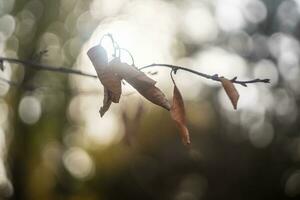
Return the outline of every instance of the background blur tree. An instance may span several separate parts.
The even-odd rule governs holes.
[[[4,82],[0,82],[0,189],[2,198],[15,199],[224,199],[298,199],[300,194],[300,139],[299,116],[300,74],[299,61],[300,45],[299,40],[300,0],[182,0],[176,1],[150,0],[0,0],[0,57],[9,57],[35,61],[56,66],[68,66],[92,73],[96,73],[86,55],[87,49],[98,43],[103,34],[111,32],[120,45],[133,53],[137,67],[157,62],[182,65],[202,72],[246,79],[257,77],[271,78],[271,85],[259,84],[246,88],[238,87],[241,95],[237,112],[233,110],[224,92],[217,84],[183,72],[178,72],[176,79],[185,101],[192,142],[192,146],[188,149],[183,146],[177,134],[177,130],[168,113],[132,93],[133,89],[127,85],[123,86],[126,94],[122,96],[120,105],[115,105],[104,118],[100,118],[98,111],[102,103],[103,91],[97,79],[35,70],[4,62],[4,71],[0,73],[0,77],[20,82],[21,86],[15,87]],[[168,73],[163,69],[157,69],[158,75],[152,76],[171,99],[172,90]],[[122,60],[130,62],[129,56],[123,53]],[[111,52],[109,41],[105,42],[107,50]],[[46,54],[40,55],[46,49]]]

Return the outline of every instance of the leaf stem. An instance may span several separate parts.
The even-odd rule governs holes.
[[[120,51],[120,58],[121,56],[121,51],[125,51],[127,54],[128,52],[128,54],[131,58],[132,62],[132,66],[135,66],[135,63],[134,58],[130,51],[124,48],[122,48],[118,47],[118,48]]]
[[[113,34],[108,33],[106,34],[104,34],[100,40],[100,45],[102,45],[103,40],[106,36],[107,37],[111,40],[114,50],[113,57],[116,57],[117,53],[116,53],[118,46],[118,45],[115,41],[112,35]]]

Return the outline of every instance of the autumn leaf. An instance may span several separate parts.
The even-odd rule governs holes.
[[[225,78],[221,77],[220,80],[224,89],[232,104],[235,110],[236,108],[237,110],[237,105],[239,98],[239,94],[234,85],[231,81]]]
[[[122,88],[121,83],[122,79],[119,75],[114,72],[112,67],[116,61],[116,59],[113,59],[104,70],[102,74],[99,75],[99,78],[104,87],[107,88],[110,93],[110,97],[112,102],[117,103],[119,103],[119,100],[122,92]]]
[[[118,62],[120,63],[115,63],[112,67],[117,74],[122,78],[123,78],[131,85],[143,96],[148,100],[153,103],[162,107],[168,110],[170,110],[170,105],[164,94],[160,89],[155,86],[156,82],[145,74],[134,67],[125,63],[124,63]]]
[[[147,75],[139,70],[135,67],[127,64],[128,63],[123,63],[119,60],[118,59],[117,61],[118,57],[112,66],[112,67],[117,74],[128,82],[130,81],[130,85],[131,84],[142,87],[145,85],[155,85],[156,83],[156,81],[147,76]]]
[[[109,64],[108,61],[107,54],[105,50],[102,46],[98,45],[96,46],[91,48],[87,53],[89,57],[92,62],[97,73],[99,79],[102,84],[103,84],[104,88],[107,88],[110,94],[110,98],[112,102],[117,103],[118,103],[121,95],[121,79],[113,70],[111,66],[116,62],[116,59],[113,59]]]
[[[104,96],[103,105],[100,110],[100,112],[101,118],[109,108],[112,102],[117,103],[119,102],[121,94],[121,78],[115,73],[111,67],[115,61],[116,60],[112,60],[109,64],[108,61],[107,54],[105,50],[102,46],[98,45],[99,46],[92,47],[87,53],[91,61],[92,62],[97,73],[98,77],[100,81],[104,87]]]
[[[176,123],[178,127],[180,130],[182,141],[185,145],[189,145],[191,143],[188,129],[186,125],[186,118],[184,104],[182,96],[173,79],[174,86],[173,95],[173,101],[170,112],[172,118]]]
[[[102,84],[103,84],[104,88],[106,88],[110,93],[110,97],[112,102],[116,103],[120,103],[119,102],[122,90],[121,87],[121,78],[118,76],[113,72],[109,69],[105,70],[105,73],[102,74],[100,79]]]
[[[106,51],[101,45],[98,45],[93,47],[88,50],[87,54],[89,57],[97,73],[98,77],[99,77],[104,73],[104,69],[107,67],[108,63],[108,59]]]
[[[166,98],[164,94],[160,89],[153,85],[147,88],[141,87],[136,87],[136,90],[148,100],[153,103],[164,108],[168,110],[170,110],[170,104],[168,100]]]
[[[103,113],[101,116],[107,111],[111,103],[111,102],[118,103],[121,95],[121,83],[122,79],[124,79],[137,90],[140,94],[153,103],[162,107],[170,111],[170,105],[164,94],[160,89],[155,86],[156,81],[152,79],[142,72],[135,67],[121,62],[119,58],[115,58],[108,63],[107,59],[107,55],[105,50],[102,46],[98,45],[91,48],[87,53],[93,64],[97,73],[98,77],[100,81],[103,85],[106,91],[105,93],[103,106],[100,111],[103,110],[99,114]]]
[[[104,93],[103,106],[101,107],[99,112],[101,117],[103,117],[103,116],[109,108],[112,102],[111,99],[109,90],[106,88],[104,88]]]

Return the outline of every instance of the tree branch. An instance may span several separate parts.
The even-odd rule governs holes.
[[[94,78],[99,78],[95,75],[80,71],[81,70],[76,70],[64,67],[60,67],[42,64],[30,61],[23,60],[12,58],[8,58],[0,57],[0,62],[6,62],[20,64],[24,66],[25,67],[29,67],[36,70],[42,70],[56,72],[58,73],[71,74]],[[179,70],[181,70],[186,71],[211,80],[220,82],[220,78],[223,77],[217,74],[213,75],[210,75],[203,73],[187,68],[180,66],[173,65],[167,64],[153,64],[145,66],[139,68],[139,70],[143,70],[147,68],[154,67],[164,67],[172,69],[175,73]],[[270,83],[270,79],[256,79],[244,81],[237,80],[237,76],[230,80],[232,81],[230,82],[241,85],[247,87],[247,84],[258,83]],[[14,82],[6,80],[5,82],[9,83],[10,84],[14,84]]]
[[[221,82],[220,78],[222,78],[218,74],[210,75],[199,72],[194,70],[179,66],[167,64],[152,64],[150,65],[149,65],[139,68],[139,70],[143,70],[147,68],[154,67],[162,67],[171,68],[174,73],[175,73],[179,70],[181,70],[189,72],[205,78],[208,79],[212,79],[210,80]],[[245,81],[243,81],[237,80],[237,77],[235,77],[229,81],[233,82],[231,83],[239,84],[245,87],[247,87],[247,84],[256,83],[260,82],[263,83],[270,83],[270,79],[256,79]]]
[[[20,64],[24,66],[24,67],[28,67],[37,70],[42,70],[54,72],[60,73],[71,74],[79,75],[88,77],[97,78],[98,78],[97,75],[95,75],[80,71],[81,70],[76,70],[64,67],[60,67],[48,65],[38,63],[30,61],[17,59],[13,58],[8,58],[0,57],[0,62],[6,62]]]

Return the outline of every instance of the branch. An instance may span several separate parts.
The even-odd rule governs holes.
[[[11,58],[0,57],[0,63],[2,62],[6,62],[20,64],[24,66],[24,67],[28,67],[37,70],[42,70],[55,72],[59,73],[70,74],[80,75],[82,76],[94,78],[99,78],[95,75],[80,71],[81,70],[76,70],[64,67],[59,67],[48,65],[37,63],[35,62]],[[171,68],[174,72],[175,73],[179,70],[181,70],[186,71],[211,80],[221,82],[220,78],[222,77],[218,76],[218,74],[212,75],[205,74],[194,70],[179,66],[167,64],[152,64],[139,68],[139,70],[143,70],[147,68],[154,67],[162,67]],[[256,83],[270,83],[270,79],[256,79],[244,81],[237,80],[237,76],[230,80],[232,83],[239,84],[247,88],[247,84]],[[9,83],[7,79],[5,82]]]
[[[0,62],[6,62],[20,64],[24,66],[24,67],[28,67],[37,70],[42,70],[54,72],[60,73],[71,74],[79,75],[88,77],[97,78],[98,78],[97,75],[95,75],[80,71],[81,70],[76,70],[64,67],[60,67],[48,65],[38,63],[30,61],[11,58],[0,57]]]
[[[171,68],[174,73],[175,73],[179,70],[181,70],[189,72],[205,78],[208,79],[212,79],[210,80],[221,82],[220,78],[223,76],[219,77],[218,74],[212,75],[205,74],[194,70],[179,66],[167,64],[153,64],[149,65],[139,68],[139,70],[143,70],[147,68],[154,67],[159,66],[157,67],[162,67]],[[245,87],[247,87],[247,84],[256,83],[260,82],[263,83],[270,83],[270,79],[256,79],[245,81],[241,81],[237,80],[237,77],[235,77],[229,81],[233,82],[231,83],[239,84]]]

